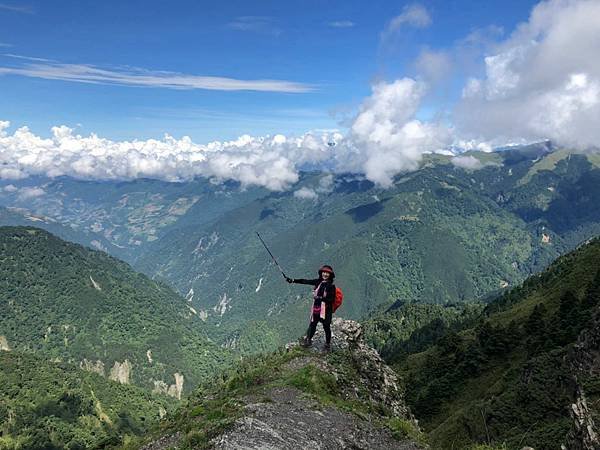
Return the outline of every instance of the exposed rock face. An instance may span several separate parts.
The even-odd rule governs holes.
[[[101,360],[97,360],[93,362],[84,358],[80,363],[80,368],[84,370],[97,373],[103,376],[105,376],[105,368],[104,364]]]
[[[332,350],[347,349],[349,350],[361,378],[358,384],[362,387],[361,392],[366,393],[370,396],[369,401],[384,405],[396,416],[412,418],[404,400],[404,394],[400,386],[398,375],[385,363],[376,350],[365,343],[362,326],[358,322],[337,318],[332,321],[331,327],[332,331]],[[319,326],[313,340],[312,350],[317,352],[324,348],[325,341],[323,329]],[[287,346],[290,347],[298,345],[294,343]]]
[[[101,286],[93,279],[91,275],[90,276],[90,281],[91,281],[94,288],[99,291],[102,291]]]
[[[127,359],[122,363],[116,361],[110,371],[109,379],[116,381],[122,384],[130,384],[130,377],[132,365]]]
[[[306,398],[301,391],[290,387],[280,387],[269,392],[267,404],[262,402],[248,403],[245,407],[246,415],[237,421],[232,429],[226,432],[214,441],[214,448],[231,450],[256,449],[381,449],[414,450],[421,448],[413,443],[394,439],[389,431],[378,428],[372,423],[359,419],[352,414],[331,407],[323,408]]]
[[[0,335],[0,351],[11,351],[11,349],[5,336],[4,335]]]
[[[184,375],[175,372],[174,376],[175,380],[175,384],[169,385],[161,380],[155,380],[153,392],[159,394],[168,395],[180,399],[183,391],[184,379]]]
[[[600,450],[600,440],[594,419],[588,405],[583,387],[579,384],[579,379],[590,376],[600,377],[600,311],[598,311],[590,327],[582,331],[575,346],[569,356],[569,361],[573,377],[575,402],[570,406],[570,413],[572,420],[572,426],[567,438],[567,445],[562,447],[571,450]]]
[[[595,430],[595,425],[588,407],[586,399],[582,390],[578,389],[576,400],[571,406],[570,413],[573,423],[572,428],[567,438],[569,445],[568,450],[596,450],[600,449],[600,441]]]
[[[175,384],[170,386],[168,392],[169,395],[178,399],[181,399],[181,395],[183,390],[184,378],[183,374],[175,373],[174,376],[175,380]]]
[[[364,420],[356,415],[333,407],[324,407],[294,387],[283,386],[269,390],[262,398],[245,398],[244,416],[236,421],[233,428],[213,441],[214,447],[220,449],[289,449],[293,448],[340,449],[418,449],[422,447],[409,440],[396,440],[389,430],[376,425],[376,420]],[[354,377],[350,379],[345,369],[329,362],[320,354],[324,344],[324,334],[321,328],[313,339],[312,353],[293,359],[285,365],[285,369],[295,371],[311,365],[325,373],[335,377],[345,399],[384,407],[395,416],[416,424],[404,402],[403,393],[396,375],[385,363],[374,349],[364,343],[362,325],[353,321],[337,319],[332,322],[332,350],[342,352],[348,351],[351,356]],[[285,347],[290,350],[299,344],[293,343]],[[355,379],[355,371],[360,379]]]

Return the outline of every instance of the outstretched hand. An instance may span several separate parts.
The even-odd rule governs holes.
[[[293,283],[294,280],[291,278],[286,276],[285,278],[288,283]]]

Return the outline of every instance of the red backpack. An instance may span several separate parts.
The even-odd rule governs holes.
[[[333,312],[334,312],[342,305],[343,301],[343,293],[341,289],[342,288],[336,287],[335,299],[333,303]]]

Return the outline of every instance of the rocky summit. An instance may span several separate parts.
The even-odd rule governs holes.
[[[333,343],[331,352],[323,351],[324,337],[321,329],[315,335],[312,348],[304,349],[294,342],[277,354],[253,359],[251,363],[245,362],[227,379],[221,380],[218,387],[200,389],[189,401],[184,413],[172,419],[167,427],[169,431],[146,445],[145,450],[192,447],[227,449],[279,449],[302,448],[329,449],[418,449],[426,447],[418,442],[423,438],[404,400],[404,393],[397,375],[386,365],[377,352],[364,342],[362,327],[355,321],[337,319],[332,323]]]

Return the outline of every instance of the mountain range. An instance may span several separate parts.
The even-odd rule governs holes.
[[[312,277],[323,262],[332,264],[347,298],[340,315],[358,320],[397,302],[451,303],[483,300],[515,285],[600,230],[600,159],[596,153],[579,154],[544,143],[487,153],[470,151],[459,156],[427,155],[417,171],[398,176],[390,189],[382,189],[357,176],[305,172],[294,191],[278,192],[200,179],[182,184],[140,179],[132,182],[96,182],[67,179],[31,179],[2,186],[0,205],[10,209],[0,216],[0,223],[14,224],[18,217],[64,237],[108,252],[131,263],[135,269],[170,285],[188,300],[201,319],[208,322],[211,336],[219,343],[247,353],[272,348],[301,333],[308,308],[308,292],[285,283],[254,233],[260,232],[290,277]]]
[[[544,143],[489,153],[469,152],[460,156],[428,155],[419,170],[396,177],[393,187],[384,190],[355,175],[306,172],[292,192],[276,192],[201,179],[183,184],[147,180],[117,183],[59,179],[28,179],[0,184],[0,344],[2,369],[0,448],[165,448],[177,442],[189,447],[226,445],[245,435],[248,424],[264,421],[265,428],[283,433],[299,412],[288,404],[327,409],[326,416],[341,427],[355,427],[348,445],[383,445],[414,450],[428,442],[435,448],[499,448],[526,445],[545,449],[560,441],[568,448],[590,448],[598,416],[598,285],[600,212],[600,158],[595,154],[579,154]],[[345,346],[326,356],[294,348],[269,353],[303,333],[311,292],[285,282],[255,234],[259,231],[289,276],[312,278],[320,264],[332,263],[346,299],[336,316],[363,320],[363,329],[353,321],[338,320],[336,335]],[[393,377],[396,394],[389,396],[372,382]],[[393,372],[368,345],[378,348]],[[256,440],[277,438],[256,434]]]

